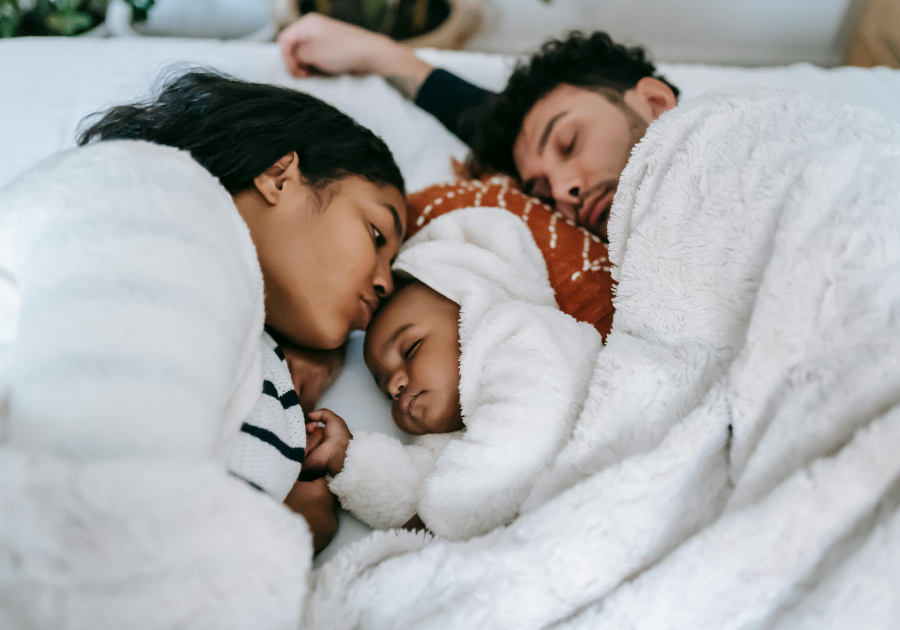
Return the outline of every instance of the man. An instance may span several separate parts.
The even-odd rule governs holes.
[[[677,105],[678,90],[657,74],[641,48],[627,48],[612,41],[605,33],[573,34],[566,39],[549,41],[525,64],[518,67],[501,93],[495,94],[468,83],[444,70],[436,69],[414,55],[413,51],[386,37],[312,13],[293,23],[278,38],[288,69],[294,76],[307,76],[316,71],[328,74],[376,74],[384,77],[402,93],[434,116],[472,148],[470,163],[519,177],[525,191],[552,203],[560,213],[605,239],[610,206],[620,177],[634,145],[642,138],[649,124]]]

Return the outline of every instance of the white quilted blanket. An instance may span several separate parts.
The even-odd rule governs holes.
[[[872,113],[803,93],[763,91],[719,94],[683,104],[657,121],[634,151],[618,191],[610,224],[611,254],[619,280],[614,329],[594,366],[588,398],[569,442],[538,481],[514,524],[465,543],[404,532],[378,532],[344,550],[315,575],[305,614],[308,628],[891,628],[900,616],[900,223],[900,129]]]

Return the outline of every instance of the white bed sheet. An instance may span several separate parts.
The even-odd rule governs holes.
[[[278,84],[307,91],[337,106],[383,137],[394,153],[411,191],[452,178],[449,157],[464,158],[467,148],[432,117],[411,105],[378,78],[352,78],[297,80],[286,74],[275,44],[144,38],[104,39],[27,38],[0,41],[0,187],[39,160],[73,145],[78,122],[89,113],[146,96],[162,70],[174,64],[209,66],[247,80]],[[811,89],[837,99],[869,107],[900,123],[900,70],[844,68],[825,70],[804,63],[787,67],[755,69],[662,63],[659,70],[682,91],[683,100],[717,88],[768,86]],[[346,368],[321,403],[345,418],[352,429],[378,430],[400,436],[390,419],[389,406],[364,367],[361,355],[361,333],[351,337]],[[423,50],[418,53],[432,64],[445,67],[486,88],[501,89],[516,59],[478,53]],[[367,526],[342,513],[340,530],[334,542],[317,559],[317,565],[331,557],[339,548],[368,533]]]

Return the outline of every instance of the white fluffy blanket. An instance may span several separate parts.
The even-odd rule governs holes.
[[[511,525],[463,543],[406,532],[377,532],[339,554],[316,574],[304,619],[310,628],[892,628],[900,616],[900,168],[900,130],[875,114],[804,93],[766,92],[716,94],[678,107],[653,124],[633,153],[618,190],[610,224],[611,255],[619,282],[613,331],[593,367],[589,394],[569,441],[523,503],[523,514]]]
[[[435,220],[407,243],[394,265],[460,305],[460,401],[466,430],[460,433],[414,437],[412,445],[403,447],[397,439],[377,433],[358,433],[350,443],[342,472],[331,481],[331,488],[345,507],[375,528],[401,527],[417,512],[430,531],[452,540],[464,540],[513,522],[533,485],[568,441],[587,394],[591,371],[602,343],[594,328],[558,310],[541,253],[521,219],[502,209],[476,208],[455,211]]]
[[[302,519],[227,472],[224,465],[239,429],[260,398],[262,380],[260,336],[263,324],[263,284],[252,240],[228,193],[187,154],[146,143],[112,142],[66,152],[41,163],[0,191],[0,626],[4,628],[297,628],[311,555],[310,533]]]

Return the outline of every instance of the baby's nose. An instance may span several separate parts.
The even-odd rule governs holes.
[[[407,382],[405,375],[401,373],[397,373],[392,378],[388,386],[389,392],[392,398],[396,400],[402,393],[406,386]]]

